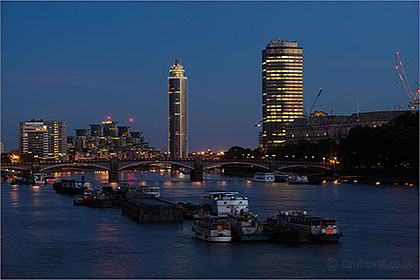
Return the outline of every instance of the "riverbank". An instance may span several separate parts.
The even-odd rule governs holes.
[[[361,184],[385,185],[406,186],[419,186],[419,170],[414,168],[396,168],[392,169],[388,168],[346,168],[338,167],[333,170],[327,170],[308,168],[293,168],[282,171],[286,172],[290,172],[308,176],[310,178],[317,179],[322,182]],[[256,171],[251,168],[242,169],[232,168],[226,168],[223,175],[237,177],[253,177]]]
[[[334,172],[334,179],[343,181],[344,182],[366,184],[387,185],[406,186],[410,186],[419,185],[419,169],[409,168],[394,169],[384,168],[347,168],[345,169],[340,169]]]

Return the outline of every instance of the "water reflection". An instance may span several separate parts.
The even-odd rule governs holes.
[[[11,203],[11,204],[14,208],[18,207],[19,203],[19,193],[17,185],[11,185],[12,189],[9,192]]]

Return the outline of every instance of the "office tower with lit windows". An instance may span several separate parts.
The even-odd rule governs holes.
[[[287,125],[296,119],[303,116],[303,54],[302,47],[299,47],[297,42],[277,40],[278,41],[271,41],[262,52],[262,125],[261,144],[264,149],[270,149],[280,145],[285,142],[286,130]]]
[[[48,157],[56,160],[61,159],[66,156],[67,152],[67,122],[63,121],[45,121],[48,131],[49,142]]]
[[[171,158],[188,158],[188,147],[187,124],[187,78],[184,74],[185,72],[180,59],[176,58],[173,65],[170,68],[168,80],[168,92],[169,104],[168,125],[168,151]]]
[[[33,154],[35,157],[49,159],[60,159],[66,156],[67,152],[67,123],[64,121],[54,121],[32,120],[19,123],[19,148],[20,154]]]

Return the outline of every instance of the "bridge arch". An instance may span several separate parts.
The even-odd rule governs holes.
[[[28,170],[32,168],[29,166],[1,166],[1,170],[11,169],[16,170]]]
[[[307,167],[318,168],[318,169],[331,170],[331,167],[322,165],[308,164],[291,164],[293,165],[288,165],[275,168],[277,170],[281,170],[291,168]]]
[[[138,166],[156,164],[160,164],[164,163],[165,164],[169,164],[179,166],[192,170],[194,170],[194,167],[181,163],[174,162],[170,161],[162,160],[155,160],[153,161],[147,161],[137,162],[126,165],[119,168],[118,171],[122,171],[131,167],[135,167]]]
[[[44,172],[51,169],[55,168],[68,167],[92,167],[107,171],[111,170],[110,169],[106,167],[99,165],[91,163],[59,163],[61,164],[57,164],[44,167],[40,169],[40,172]]]
[[[203,168],[205,170],[213,169],[216,168],[220,168],[226,165],[244,165],[254,167],[258,167],[267,170],[271,170],[269,167],[259,164],[248,162],[223,162]]]

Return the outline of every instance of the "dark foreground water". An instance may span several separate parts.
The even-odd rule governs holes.
[[[72,197],[58,194],[49,186],[1,186],[1,235],[1,278],[296,278],[389,278],[418,278],[419,196],[418,187],[377,187],[365,185],[328,184],[318,185],[291,185],[276,183],[256,183],[237,178],[210,176],[202,183],[192,183],[186,178],[174,178],[165,173],[124,173],[123,178],[131,184],[159,185],[163,197],[173,201],[189,201],[197,203],[199,194],[205,190],[215,189],[236,190],[249,197],[251,211],[262,217],[275,214],[278,209],[305,209],[316,215],[338,218],[344,235],[341,244],[305,245],[288,245],[269,243],[239,243],[213,244],[194,239],[191,232],[192,222],[186,221],[182,224],[137,224],[123,216],[118,208],[100,209],[73,206]],[[84,174],[88,180],[100,183],[107,177],[106,173]],[[62,174],[80,179],[80,174]]]

